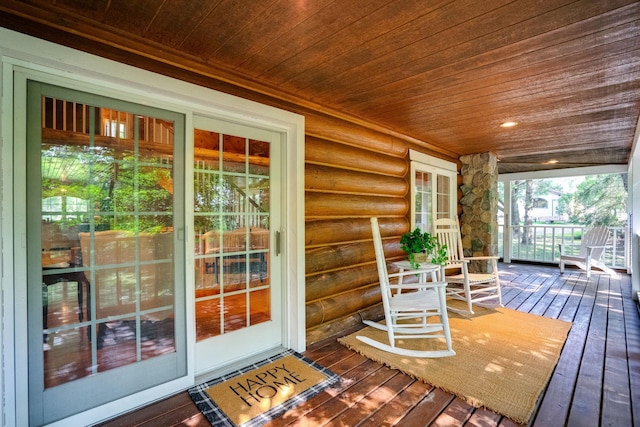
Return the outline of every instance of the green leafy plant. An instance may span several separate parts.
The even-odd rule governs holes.
[[[423,232],[418,227],[414,230],[403,234],[400,240],[401,249],[407,252],[409,262],[413,268],[419,268],[420,264],[416,260],[416,254],[425,254],[427,259],[430,259],[430,262],[437,265],[444,265],[447,261],[447,256],[446,245],[441,245],[438,241],[436,237],[427,232]]]

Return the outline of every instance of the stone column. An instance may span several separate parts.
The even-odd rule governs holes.
[[[460,221],[463,247],[465,256],[475,256],[498,255],[498,228],[497,219],[498,197],[498,176],[497,157],[492,153],[482,153],[478,154],[460,156],[462,181],[461,189],[462,195],[460,202],[462,209]],[[485,262],[479,262],[474,265],[470,265],[470,271],[479,272],[488,270]]]

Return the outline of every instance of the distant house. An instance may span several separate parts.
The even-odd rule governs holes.
[[[559,214],[559,200],[563,193],[555,190],[550,190],[548,194],[536,197],[533,202],[533,208],[531,214],[534,222],[541,222],[550,223],[567,221],[568,219],[567,214]],[[525,212],[524,205],[524,201],[520,200],[517,202],[520,222],[524,221]],[[503,212],[499,211],[499,222],[503,224]]]
[[[535,198],[533,202],[533,209],[531,215],[533,218],[534,222],[544,222],[548,223],[566,221],[567,219],[566,215],[562,215],[558,213],[559,200],[562,194],[560,191],[550,190],[548,194],[541,196]],[[524,213],[524,210],[520,211]]]

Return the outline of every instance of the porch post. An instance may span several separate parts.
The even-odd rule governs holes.
[[[498,191],[497,187],[498,177],[497,156],[491,152],[460,156],[462,181],[461,189],[462,197],[460,201],[462,212],[460,220],[462,240],[465,256],[475,256],[498,255],[498,225],[497,221],[498,199]],[[470,265],[470,271],[486,271],[486,262]]]
[[[502,238],[503,250],[502,252],[503,262],[507,263],[511,262],[512,239],[511,238],[512,234],[511,213],[512,196],[511,189],[511,180],[503,180],[503,186],[504,197],[503,204],[504,213],[503,228],[503,234]]]

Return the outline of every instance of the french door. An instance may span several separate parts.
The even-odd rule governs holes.
[[[282,283],[279,251],[280,209],[280,155],[281,135],[277,132],[205,117],[194,117],[194,195],[193,204],[195,248],[194,252],[196,351],[196,374],[212,370],[232,362],[282,345]]]
[[[184,115],[35,82],[29,82],[27,92],[27,244],[29,380],[29,416],[31,426],[50,423],[186,375],[187,370],[185,322],[184,243],[180,233],[184,228],[184,178]]]

